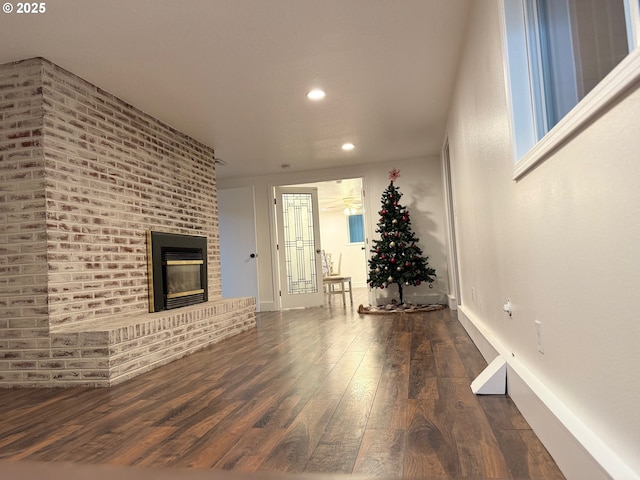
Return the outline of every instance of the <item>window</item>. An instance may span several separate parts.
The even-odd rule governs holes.
[[[349,239],[349,243],[364,243],[364,235],[363,214],[355,214],[353,215],[347,215],[348,223]]]
[[[637,51],[630,55],[638,43],[640,1],[634,0],[504,0],[504,13],[509,87],[515,145],[516,169],[514,173],[516,178],[545,157],[573,132],[609,104],[640,76]]]

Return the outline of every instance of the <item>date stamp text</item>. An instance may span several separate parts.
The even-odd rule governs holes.
[[[5,2],[2,6],[3,13],[8,14],[14,13],[17,14],[42,14],[46,13],[46,2],[16,2],[18,3]]]

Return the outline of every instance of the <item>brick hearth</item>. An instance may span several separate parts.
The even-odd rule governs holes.
[[[214,155],[213,150],[48,61],[38,58],[0,66],[0,235],[0,386],[30,386],[111,385],[256,325],[254,298],[222,299]],[[148,313],[148,291],[146,233],[150,229],[164,232],[207,236],[209,302],[167,312]]]

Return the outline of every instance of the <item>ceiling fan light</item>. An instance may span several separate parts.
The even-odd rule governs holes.
[[[344,210],[344,214],[347,215],[352,215],[356,214],[358,210],[357,207],[356,207],[352,205],[347,205]]]

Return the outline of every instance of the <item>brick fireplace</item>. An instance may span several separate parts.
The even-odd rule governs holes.
[[[110,386],[255,326],[255,300],[251,298],[222,299],[214,155],[213,150],[48,61],[38,58],[0,66],[0,216],[0,351],[0,386]],[[149,290],[146,235],[149,230],[206,238],[206,283],[209,297],[203,303],[149,314]]]

